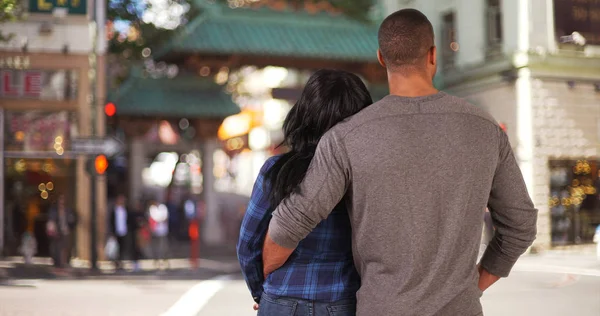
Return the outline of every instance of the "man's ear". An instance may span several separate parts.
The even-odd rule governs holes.
[[[377,57],[380,64],[382,66],[385,68],[387,68],[385,61],[382,55],[380,50],[378,48],[377,53]]]
[[[437,64],[437,47],[435,46],[433,46],[430,50],[428,58],[428,61],[431,65],[436,66]]]

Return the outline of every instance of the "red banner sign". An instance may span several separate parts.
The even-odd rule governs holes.
[[[77,76],[75,71],[65,71],[19,70],[6,70],[0,70],[0,98],[17,98],[30,99],[53,100],[59,101],[76,99]]]

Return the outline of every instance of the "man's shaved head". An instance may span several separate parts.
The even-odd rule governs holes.
[[[434,33],[432,25],[425,15],[419,11],[414,9],[402,9],[388,16],[381,24],[378,34],[379,50],[387,68],[392,71],[397,71],[409,67],[413,67],[418,68],[425,67],[426,63],[425,59],[428,53],[434,45]]]

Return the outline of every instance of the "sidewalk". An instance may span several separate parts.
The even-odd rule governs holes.
[[[57,269],[52,266],[52,260],[48,258],[34,258],[32,265],[25,265],[22,257],[9,257],[0,259],[0,282],[13,279],[91,279],[137,278],[186,279],[205,279],[217,275],[239,273],[240,269],[234,250],[225,247],[213,248],[205,248],[200,256],[198,268],[194,269],[189,259],[185,258],[173,259],[168,260],[168,269],[162,270],[155,266],[154,260],[148,259],[139,261],[139,271],[133,271],[134,266],[132,261],[124,260],[123,270],[115,271],[113,263],[108,261],[98,261],[98,271],[89,270],[90,265],[89,261],[74,258],[71,262],[71,267],[67,269]]]
[[[527,272],[547,272],[571,274],[576,274],[594,276],[600,276],[600,262],[595,253],[566,251],[560,250],[551,250],[538,254],[530,254],[522,256],[516,264],[513,270]]]

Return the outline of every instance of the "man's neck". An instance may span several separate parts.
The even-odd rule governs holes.
[[[425,75],[416,73],[410,74],[406,74],[388,73],[388,79],[390,94],[405,97],[418,97],[432,95],[439,92],[433,85],[432,80]]]

